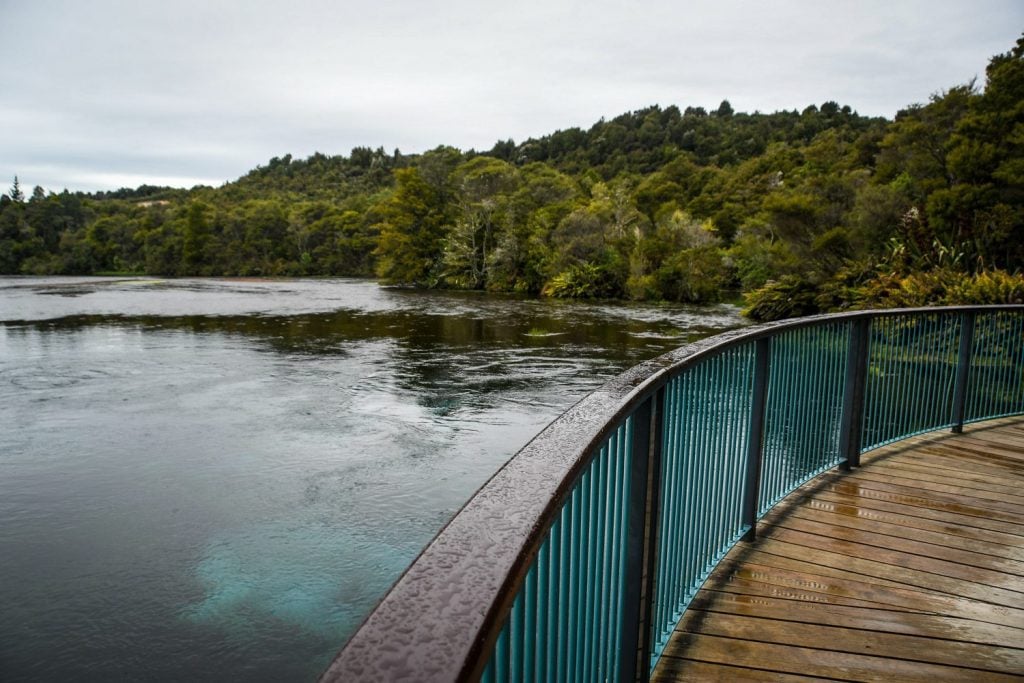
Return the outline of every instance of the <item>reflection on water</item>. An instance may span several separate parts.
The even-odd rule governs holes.
[[[365,281],[111,280],[75,278],[0,278],[0,653],[0,680],[116,679],[177,680],[311,680],[427,540],[510,455],[556,415],[617,371],[688,341],[739,324],[734,309],[564,303],[478,295],[384,289]]]

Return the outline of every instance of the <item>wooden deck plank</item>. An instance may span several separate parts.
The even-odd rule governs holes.
[[[651,683],[667,683],[678,680],[680,675],[685,675],[685,680],[705,683],[807,683],[832,680],[808,676],[789,674],[711,663],[680,660],[664,655],[658,669],[652,677]]]
[[[801,623],[786,619],[703,612],[691,609],[679,627],[679,631],[809,648],[824,651],[876,656],[877,652],[884,651],[887,657],[896,657],[902,660],[961,667],[966,662],[973,662],[973,669],[1004,673],[1024,672],[1024,649],[947,640],[937,647],[934,638],[888,632],[882,632],[818,623]]]
[[[936,519],[904,514],[829,500],[823,496],[807,496],[798,511],[817,511],[847,518],[861,522],[876,522],[887,525],[897,526],[915,534],[919,531],[929,534],[938,534],[945,538],[962,539],[966,542],[978,542],[984,544],[994,552],[1000,553],[1007,549],[1013,551],[1010,556],[1016,557],[1020,554],[1017,545],[1021,539],[1020,535],[1010,534]]]
[[[757,545],[757,549],[753,548],[743,555],[744,559],[752,563],[765,566],[796,571],[805,572],[812,568],[814,573],[819,576],[843,579],[847,581],[869,581],[871,585],[880,586],[886,586],[903,589],[907,589],[906,584],[875,576],[867,576],[863,574],[859,574],[840,568],[818,564],[811,566],[804,560],[800,560],[780,554],[773,553],[771,541]]]
[[[996,435],[989,434],[984,431],[976,431],[967,435],[963,442],[964,445],[977,445],[1005,452],[1016,453],[1024,460],[1024,432],[1018,436],[1014,436],[1011,430],[1003,430]]]
[[[803,623],[839,626],[882,633],[895,633],[925,637],[938,641],[950,640],[1020,649],[1024,640],[1024,629],[943,615],[835,605],[805,604],[794,601],[721,593],[710,589],[694,599],[691,609],[768,618],[780,618]],[[933,643],[938,648],[943,643]]]
[[[869,486],[876,484],[883,485],[887,491],[894,486],[909,492],[913,495],[922,495],[947,494],[969,502],[977,507],[999,511],[1006,511],[1024,523],[1024,514],[1021,514],[1020,507],[1024,502],[1024,497],[1000,492],[971,488],[932,481],[922,478],[911,478],[888,471],[882,466],[852,473],[845,479],[856,482],[870,482]],[[928,492],[925,494],[917,493],[920,491]]]
[[[983,587],[979,591],[974,584],[967,585],[952,579],[911,570],[901,571],[899,567],[880,563],[859,560],[832,553],[820,553],[810,562],[805,548],[783,543],[769,544],[759,540],[758,547],[769,549],[774,553],[814,565],[847,569],[863,577],[867,580],[877,577],[898,581],[907,588],[933,592],[951,599],[965,598],[972,604],[979,603],[985,606],[975,618],[1013,626],[1021,624],[1024,617],[1024,610],[992,603]]]
[[[927,588],[907,586],[869,575],[846,572],[830,567],[815,565],[812,570],[823,577],[842,577],[846,575],[853,581],[873,586],[888,586],[897,590],[890,599],[892,604],[887,608],[910,611],[927,611],[961,617],[981,622],[1023,628],[1024,622],[1024,610],[997,605],[967,597],[932,591]],[[802,564],[805,570],[812,569],[805,563],[798,562],[789,557],[764,553],[757,557],[757,561],[768,566],[776,566],[781,562]]]
[[[932,593],[912,590],[902,586],[891,586],[874,584],[871,577],[852,575],[846,578],[836,578],[823,575],[817,571],[818,567],[808,567],[805,562],[799,570],[780,568],[775,566],[759,564],[751,559],[740,562],[730,563],[719,569],[712,575],[719,590],[724,590],[742,580],[806,591],[815,594],[814,600],[824,602],[818,595],[844,598],[861,602],[861,606],[923,612],[930,611]]]
[[[870,546],[876,548],[956,563],[978,569],[998,571],[1017,577],[1024,575],[1024,562],[1004,558],[991,554],[954,548],[944,543],[939,543],[932,540],[919,540],[924,534],[915,534],[912,539],[906,534],[901,537],[890,533],[882,533],[876,529],[865,529],[852,526],[838,525],[800,515],[792,514],[776,521],[776,527]]]
[[[719,590],[743,595],[782,598],[807,602],[824,603],[840,605],[874,607],[886,607],[885,603],[849,597],[827,592],[809,590],[796,587],[776,584],[744,578],[740,576],[734,576],[717,586]]]
[[[846,513],[841,510],[826,509],[815,501],[806,501],[803,506],[793,509],[790,517],[892,538],[903,539],[910,536],[920,542],[974,554],[1024,562],[1024,549],[1015,547],[1006,542],[994,542],[977,538],[977,533],[973,537],[926,528],[920,524],[897,523],[893,518],[881,519]]]
[[[938,473],[955,476],[960,480],[989,484],[995,478],[1001,477],[1008,472],[1007,468],[978,460],[969,460],[962,456],[943,455],[921,449],[900,454],[899,460],[886,462],[889,465],[907,468],[924,469]],[[881,462],[876,460],[872,464]]]
[[[998,490],[998,492],[1020,496],[1020,489],[1011,484],[1002,483],[998,480],[993,480],[993,475],[998,476],[999,472],[979,467],[965,468],[956,466],[956,461],[951,462],[929,459],[925,453],[915,452],[916,458],[904,457],[898,460],[879,463],[876,467],[883,467],[890,472],[899,472],[904,476],[943,482],[955,481],[957,485],[966,488],[978,488],[982,490]]]
[[[760,522],[756,542],[738,544],[698,592],[668,645],[653,679],[658,682],[700,680],[1024,681],[1024,420],[1016,418],[966,427],[964,435],[926,434],[867,453],[860,468],[851,474],[828,473],[804,485]]]
[[[680,631],[666,649],[667,654],[677,658],[785,673],[809,675],[839,680],[874,681],[889,683],[893,681],[927,683],[938,681],[960,681],[967,683],[982,681],[1000,681],[1020,683],[1020,676],[982,671],[975,669],[904,660],[887,656],[867,655],[836,651],[824,651],[812,648],[761,642],[703,634],[696,634]]]
[[[904,576],[913,585],[938,588],[941,584],[950,594],[960,594],[1008,606],[1024,609],[1024,593],[1009,586],[1021,587],[1018,579],[1012,575],[888,549],[861,543],[778,527],[772,527],[766,531],[765,536],[790,543],[803,549],[807,557],[816,558],[825,553],[844,558],[838,562],[857,562],[857,566],[872,568],[867,572],[880,571],[889,576]]]
[[[1015,486],[994,481],[991,474],[986,475],[969,473],[964,471],[959,472],[952,468],[938,468],[925,463],[915,463],[905,459],[897,461],[885,461],[873,463],[872,471],[914,481],[940,483],[944,484],[949,482],[951,476],[956,477],[957,488],[969,493],[996,493],[1006,496],[1015,501],[1024,502],[1024,494]]]
[[[815,496],[821,499],[856,506],[861,510],[891,512],[902,516],[918,518],[946,523],[963,528],[963,533],[973,529],[987,530],[1011,536],[1024,537],[1024,525],[1009,523],[966,515],[946,509],[905,505],[878,497],[858,496],[832,490],[822,490],[816,492]]]
[[[1024,519],[1021,514],[1012,509],[1000,510],[995,506],[981,506],[966,497],[953,494],[945,494],[887,484],[883,482],[838,480],[829,484],[826,490],[871,499],[893,502],[908,506],[942,510],[984,520],[992,520],[1003,522],[1018,533],[1024,534]]]
[[[944,456],[948,458],[960,458],[968,462],[972,462],[990,467],[996,467],[1005,472],[1014,475],[1020,475],[1024,469],[1024,461],[1013,452],[1004,450],[990,449],[975,443],[970,447],[951,448],[942,444],[932,442],[920,450],[924,453]]]
[[[904,586],[888,586],[875,584],[875,577],[853,575],[849,578],[841,579],[820,575],[818,566],[810,567],[805,564],[800,572],[757,563],[748,560],[726,567],[712,575],[717,590],[743,594],[745,586],[752,582],[812,593],[806,601],[827,602],[825,596],[855,601],[858,594],[863,606],[906,611],[931,612],[944,609],[945,613],[975,618],[988,615],[993,605],[958,596],[951,597],[925,589],[915,589]],[[1024,623],[1024,611],[1016,610],[1008,613],[1002,623]],[[762,588],[757,595],[771,595]],[[738,583],[737,579],[744,579],[747,583]],[[794,596],[781,596],[798,600]],[[959,604],[949,604],[951,599]],[[836,602],[834,604],[854,604]]]
[[[871,490],[893,492],[900,495],[921,497],[938,501],[964,505],[976,509],[979,516],[990,516],[1019,524],[1024,524],[1024,514],[1021,510],[1021,502],[1012,499],[1008,500],[996,494],[987,494],[973,490],[968,491],[958,487],[917,480],[908,480],[878,472],[870,468],[863,471],[859,470],[844,477],[843,483],[851,484]]]

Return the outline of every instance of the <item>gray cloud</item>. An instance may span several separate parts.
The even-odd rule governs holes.
[[[39,0],[28,4],[0,0],[0,44],[5,47],[0,79],[0,184],[17,173],[25,186],[39,184],[49,189],[100,189],[139,184],[220,184],[279,154],[344,153],[358,144],[417,153],[442,143],[487,150],[497,139],[537,136],[652,104],[714,107],[725,97],[740,111],[792,109],[833,99],[867,114],[890,116],[907,104],[926,101],[931,93],[982,76],[989,56],[1010,49],[1024,25],[1024,6],[1017,0],[865,2],[705,0],[685,2],[463,1],[435,3],[400,0],[369,2],[189,2]]]

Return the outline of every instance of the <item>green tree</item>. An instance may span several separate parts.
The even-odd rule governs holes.
[[[571,177],[539,162],[532,162],[519,169],[517,189],[508,196],[505,208],[505,228],[499,235],[492,254],[487,287],[501,291],[516,291],[536,294],[540,292],[547,277],[543,270],[550,257],[551,249],[550,236],[555,227],[576,207],[580,198],[580,187]]]
[[[20,188],[20,184],[17,175],[14,175],[13,183],[8,196],[14,202],[19,203],[23,202],[25,198],[23,192]]]
[[[375,226],[381,233],[376,253],[378,259],[377,274],[387,282],[425,286],[438,286],[441,257],[443,253],[447,221],[443,192],[448,179],[440,179],[438,173],[433,175],[434,185],[428,183],[417,168],[406,168],[395,171],[396,186],[393,195],[377,208],[381,221]]]
[[[181,272],[187,274],[208,274],[207,266],[211,257],[210,251],[212,243],[212,230],[207,217],[212,208],[202,202],[196,201],[190,204],[188,208],[182,236],[181,267]]]
[[[977,261],[976,266],[1018,267],[1024,260],[1024,37],[1020,37],[1014,49],[993,57],[986,70],[986,84],[983,92],[970,100],[968,109],[949,142],[948,167],[955,181],[950,187],[937,191],[928,201],[928,213],[936,228],[943,231],[950,243],[959,244],[967,255]]]
[[[487,285],[493,263],[493,253],[504,232],[509,194],[515,190],[518,180],[516,169],[506,162],[490,157],[476,157],[460,165],[454,172],[457,195],[455,211],[456,217],[445,239],[443,256],[446,281],[458,287],[481,289]]]

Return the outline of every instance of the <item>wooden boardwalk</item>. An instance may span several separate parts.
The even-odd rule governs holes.
[[[931,433],[865,454],[863,466],[851,473],[828,473],[799,489],[758,524],[758,541],[738,544],[699,592],[666,649],[653,677],[655,681],[841,680],[876,681],[1024,681],[1024,419],[1014,418],[965,427],[964,434]]]

